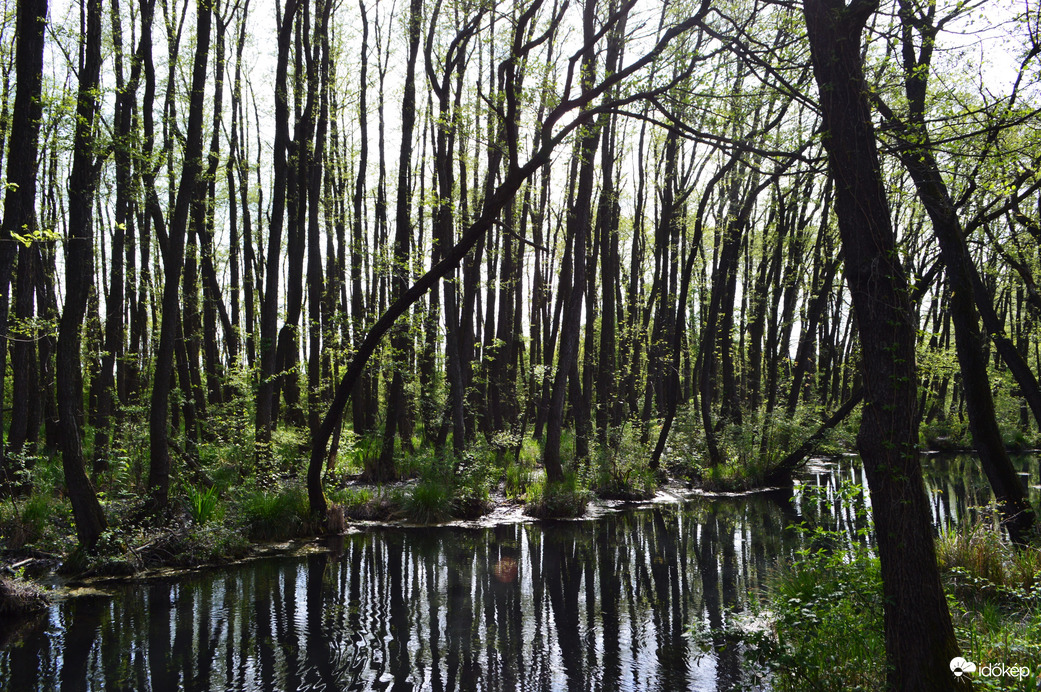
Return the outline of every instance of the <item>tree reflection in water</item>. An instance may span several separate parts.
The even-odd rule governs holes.
[[[742,677],[740,644],[721,632],[744,608],[777,561],[790,559],[804,539],[786,527],[805,521],[855,536],[860,528],[856,505],[868,502],[863,496],[842,502],[836,489],[841,480],[859,480],[859,468],[847,460],[805,478],[822,490],[793,499],[791,490],[731,498],[700,498],[681,506],[668,505],[612,514],[590,521],[510,525],[493,528],[380,528],[330,540],[326,550],[302,557],[267,559],[163,582],[123,586],[111,597],[80,597],[56,604],[22,641],[0,650],[0,690],[350,690],[717,690],[748,689],[752,682]],[[936,523],[955,523],[974,517],[990,496],[972,458],[929,459],[927,475]],[[687,634],[693,628],[712,632],[707,656]]]

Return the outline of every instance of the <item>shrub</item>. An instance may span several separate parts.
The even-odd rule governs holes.
[[[50,521],[56,514],[55,504],[49,496],[41,492],[35,492],[22,501],[12,500],[4,502],[0,514],[0,537],[8,549],[19,549],[26,545],[39,542],[45,535],[50,527]]]
[[[744,635],[746,667],[754,671],[764,669],[772,672],[771,683],[774,690],[881,690],[885,683],[885,663],[882,584],[879,561],[863,543],[867,529],[851,535],[819,528],[811,530],[800,527],[808,545],[820,544],[823,536],[835,551],[802,549],[792,565],[781,568],[770,578],[767,601],[775,631]],[[1034,547],[1015,548],[1003,540],[993,520],[942,535],[936,546],[956,634],[964,657],[978,664],[1030,667],[1041,657],[1041,551]],[[985,690],[1037,690],[1037,681],[1031,675],[1025,678],[973,676],[974,687]],[[845,482],[838,492],[848,496],[857,495],[857,486]],[[867,515],[863,505],[855,510],[859,522]]]
[[[1007,666],[1033,666],[1041,657],[1041,550],[1033,546],[1014,547],[1004,540],[994,521],[982,521],[974,525],[943,534],[937,542],[938,559],[948,593],[952,617],[965,658],[978,663],[1001,664]],[[973,680],[977,690],[1037,690],[1036,681],[1029,677],[1019,680],[1009,677],[980,677]]]
[[[35,493],[27,499],[22,508],[21,515],[21,522],[33,540],[43,535],[47,521],[52,515],[52,505],[51,498],[41,493]]]
[[[805,548],[798,551],[794,562],[778,569],[768,582],[768,607],[772,614],[775,634],[763,633],[746,640],[748,667],[773,671],[772,689],[779,690],[876,690],[885,687],[885,650],[880,562],[866,545],[869,524],[866,505],[855,505],[858,526],[863,522],[864,528],[854,534],[817,527],[799,526],[806,546],[826,544],[838,547],[833,550]],[[860,486],[845,481],[837,491],[849,503],[863,492]],[[805,494],[824,493],[824,489],[805,488]]]
[[[651,499],[654,495],[657,485],[654,472],[646,465],[652,451],[639,440],[635,425],[627,423],[620,428],[609,431],[607,445],[599,449],[592,472],[592,485],[597,495],[602,498],[631,501]]]
[[[877,690],[885,687],[885,657],[881,573],[878,559],[858,547],[848,552],[805,554],[789,568],[778,573],[772,584],[770,602],[775,618],[776,635],[775,650],[766,652],[772,660],[774,690]]]

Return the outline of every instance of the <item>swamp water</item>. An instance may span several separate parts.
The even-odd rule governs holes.
[[[105,592],[66,598],[53,605],[17,642],[0,649],[0,690],[454,690],[731,690],[759,688],[741,672],[740,645],[709,633],[750,613],[749,605],[778,563],[788,561],[808,540],[791,528],[803,522],[852,535],[860,528],[857,510],[868,502],[863,496],[837,492],[843,480],[865,484],[856,459],[844,458],[811,467],[793,490],[729,497],[696,497],[632,509],[608,509],[584,521],[503,524],[492,527],[368,527],[296,555],[264,558],[225,568],[102,588]],[[974,458],[930,457],[923,461],[936,524],[951,525],[970,520],[991,497]],[[1034,456],[1018,459],[1036,501],[1041,469]]]

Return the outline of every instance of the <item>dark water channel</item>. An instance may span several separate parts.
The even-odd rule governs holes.
[[[368,528],[304,555],[261,559],[225,569],[112,587],[105,593],[59,601],[19,642],[0,650],[0,690],[473,690],[748,690],[752,683],[741,678],[740,647],[716,637],[717,651],[703,652],[687,634],[694,627],[705,631],[740,616],[778,562],[789,560],[805,539],[790,527],[804,521],[852,534],[859,528],[856,509],[866,498],[841,499],[836,490],[842,480],[864,481],[855,459],[842,459],[810,469],[796,489],[738,497],[695,497],[684,502],[608,512],[593,520],[534,524],[516,523],[487,528]],[[937,524],[964,522],[990,499],[973,457],[928,458],[928,484]],[[1035,457],[1019,458],[1036,498],[1041,470]]]

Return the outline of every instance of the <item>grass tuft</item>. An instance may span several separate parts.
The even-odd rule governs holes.
[[[402,509],[404,514],[410,521],[421,524],[432,524],[441,523],[452,518],[453,514],[453,488],[445,481],[429,478],[422,478],[413,488],[405,499]]]
[[[591,498],[589,491],[579,483],[577,475],[573,472],[565,473],[565,479],[559,483],[550,483],[543,477],[533,481],[528,487],[526,504],[523,513],[538,518],[573,518],[582,516],[587,512],[588,503]]]
[[[250,537],[255,540],[283,540],[307,534],[309,522],[309,506],[305,490],[295,483],[278,486],[271,490],[242,490],[239,510]]]

